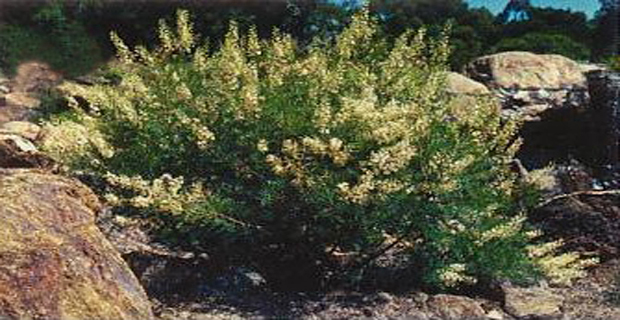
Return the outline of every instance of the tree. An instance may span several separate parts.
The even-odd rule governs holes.
[[[618,32],[618,10],[620,6],[620,1],[616,0],[600,0],[601,8],[596,14],[594,24],[594,31],[592,37],[592,59],[596,61],[601,61],[615,53],[619,53],[618,46],[619,39]]]
[[[430,32],[440,30],[446,22],[451,21],[453,28],[451,39],[453,53],[450,59],[450,65],[453,70],[459,70],[467,63],[488,51],[497,32],[497,27],[494,23],[494,16],[486,9],[470,9],[465,1],[459,0],[438,1],[434,0],[377,0],[371,2],[372,10],[385,19],[383,25],[386,35],[393,37],[407,29],[428,26]]]
[[[584,44],[578,42],[563,34],[552,33],[532,32],[520,37],[510,38],[503,39],[493,47],[493,52],[514,51],[527,51],[542,54],[559,54],[575,60],[588,60],[590,53],[588,47]]]
[[[507,5],[503,11],[498,16],[499,22],[506,23],[512,21],[522,21],[529,20],[531,17],[530,10],[531,12],[531,6],[529,0],[511,0]]]

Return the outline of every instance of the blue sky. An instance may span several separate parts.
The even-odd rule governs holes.
[[[562,9],[569,9],[572,11],[581,11],[587,14],[588,18],[592,18],[595,12],[600,8],[600,4],[598,0],[531,0],[531,4],[534,6],[543,7],[550,7]],[[469,5],[471,7],[485,7],[495,14],[503,10],[503,9],[510,0],[465,0]]]

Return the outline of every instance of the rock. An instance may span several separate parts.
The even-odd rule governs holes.
[[[451,104],[452,116],[459,118],[465,114],[470,113],[473,106],[478,103],[481,96],[492,97],[491,92],[484,85],[456,72],[448,72],[446,78],[446,92],[452,96]],[[498,105],[498,112],[500,109]]]
[[[250,292],[255,292],[264,288],[267,282],[263,276],[257,272],[244,267],[231,267],[228,271],[216,278],[214,282],[211,284],[211,288],[217,291],[224,291],[235,294],[238,294]]]
[[[381,303],[389,303],[393,301],[394,299],[394,297],[390,294],[386,292],[378,292],[376,296],[377,299],[375,299]]]
[[[3,123],[13,121],[24,121],[30,119],[34,114],[34,110],[22,106],[12,105],[2,105],[0,100],[0,123]]]
[[[561,315],[561,310],[560,308],[565,299],[562,296],[555,294],[544,288],[522,288],[505,285],[503,289],[505,296],[505,302],[504,309],[511,315],[518,318],[531,318],[538,319],[546,317]]]
[[[587,74],[587,73],[592,71],[607,70],[607,67],[603,64],[591,64],[588,63],[584,64],[580,64],[579,66],[580,68],[582,73]]]
[[[506,52],[485,56],[477,59],[464,68],[467,76],[486,85],[500,101],[502,116],[506,118],[515,117],[525,120],[520,132],[524,142],[518,156],[528,169],[541,168],[550,163],[565,163],[573,158],[589,165],[598,161],[610,143],[605,142],[605,147],[596,148],[602,140],[609,140],[610,133],[604,136],[603,130],[608,133],[615,131],[605,129],[612,116],[602,116],[602,112],[595,112],[591,102],[588,81],[585,72],[589,70],[600,70],[597,66],[583,65],[559,55],[542,55],[526,52]],[[610,149],[609,154],[615,154]]]
[[[497,310],[492,310],[485,316],[490,320],[501,320],[505,319],[505,318],[502,312]]]
[[[40,105],[40,100],[29,95],[29,94],[21,92],[12,92],[5,95],[6,105],[11,105],[18,106],[30,109],[37,109]]]
[[[51,158],[44,154],[37,151],[35,147],[27,140],[21,137],[13,135],[0,135],[0,168],[37,168],[52,171],[56,170],[56,163]]]
[[[52,70],[50,66],[44,63],[34,61],[22,63],[17,68],[16,75],[12,84],[12,91],[17,92],[21,92],[40,93],[52,88],[61,82],[63,78],[61,74]]]
[[[413,301],[417,303],[418,304],[423,305],[427,303],[430,298],[429,295],[423,292],[416,292],[413,296]]]
[[[571,108],[551,109],[539,112],[545,109],[537,109],[532,113],[528,113],[529,108],[524,108],[515,113],[522,115],[525,120],[531,120],[523,123],[519,133],[523,140],[523,144],[517,155],[527,169],[533,169],[543,168],[551,163],[560,164],[569,162],[572,158],[589,165],[592,161],[593,149],[596,142],[592,139],[591,128],[594,124],[590,112],[579,108]]]
[[[95,226],[95,213],[101,208],[97,197],[85,186],[73,180],[35,170],[13,169],[0,169],[0,232],[0,319],[89,319],[114,320],[153,319],[149,301],[136,279],[120,256]]]
[[[491,88],[513,88],[517,89],[540,88],[561,88],[577,86],[585,88],[586,82],[581,65],[574,61],[561,55],[547,54],[536,54],[527,52],[511,51],[480,57],[465,67],[466,74],[474,80],[481,82]]]
[[[0,142],[14,146],[15,150],[18,152],[38,152],[37,148],[28,140],[20,136],[13,134],[6,134],[0,133]]]
[[[594,143],[591,152],[593,165],[603,170],[607,174],[620,168],[620,113],[620,72],[615,72],[598,70],[587,73],[588,85],[591,98],[592,130],[592,139]]]
[[[543,198],[549,199],[556,196],[576,192],[590,191],[600,187],[597,186],[597,182],[592,176],[592,171],[574,159],[567,164],[556,165],[550,168],[539,169],[528,172],[526,171],[525,176],[528,182],[536,186],[541,192]]]
[[[614,258],[620,254],[620,191],[589,191],[555,197],[549,200],[530,214],[530,220],[538,225],[546,236],[556,239],[563,239],[565,244],[563,249],[570,251],[575,251],[587,253],[596,253],[603,260]]]
[[[563,165],[558,165],[554,168],[553,172],[559,184],[560,189],[562,194],[567,194],[575,192],[588,191],[593,190],[595,186],[595,181],[590,170],[579,162],[572,160],[569,164]]]
[[[5,123],[0,126],[0,133],[6,133],[18,135],[32,141],[36,141],[42,129],[37,125],[33,123],[24,121],[11,121],[6,123]]]
[[[20,136],[9,134],[4,134],[0,133],[0,168],[34,168],[45,169],[53,172],[57,167],[55,161],[46,155],[38,151],[36,147],[28,140]]]
[[[473,80],[461,74],[454,72],[448,72],[446,78],[447,91],[450,93],[459,94],[470,94],[474,95],[483,94],[491,94],[487,87],[483,84],[479,82]]]
[[[521,116],[527,121],[539,121],[544,118],[545,111],[563,108],[573,108],[586,107],[588,100],[586,81],[584,71],[589,69],[568,58],[558,55],[541,55],[528,52],[505,52],[477,58],[464,69],[467,76],[484,84],[494,92],[502,103],[503,113],[506,117],[514,115]]]
[[[442,319],[446,320],[457,319],[485,319],[486,313],[479,303],[475,300],[465,297],[452,295],[440,294],[432,297],[427,303],[430,310]]]

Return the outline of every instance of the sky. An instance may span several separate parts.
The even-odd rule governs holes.
[[[531,5],[539,7],[551,7],[561,9],[568,9],[572,11],[578,11],[585,12],[588,18],[593,18],[596,11],[600,8],[600,4],[598,0],[531,0]],[[510,0],[465,0],[469,5],[471,7],[485,7],[491,11],[494,14],[500,13],[509,1]]]

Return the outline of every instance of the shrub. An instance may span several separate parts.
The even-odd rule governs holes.
[[[108,144],[93,143],[91,148],[67,148],[54,154],[76,167],[105,177],[112,188],[105,198],[124,212],[143,215],[170,240],[234,259],[247,259],[259,266],[272,281],[297,285],[306,280],[313,285],[364,266],[396,243],[408,243],[412,262],[428,285],[450,287],[498,278],[523,279],[537,273],[528,253],[528,233],[518,200],[522,187],[508,168],[518,144],[514,143],[515,122],[502,123],[495,103],[481,99],[466,110],[457,109],[443,88],[448,50],[446,37],[428,38],[423,30],[405,32],[392,47],[381,40],[366,10],[355,16],[351,25],[338,36],[334,45],[316,44],[299,51],[290,36],[275,31],[270,41],[260,41],[254,29],[242,36],[233,22],[220,50],[211,52],[198,44],[186,11],[179,11],[176,31],[162,21],[159,28],[160,47],[150,51],[143,47],[129,48],[113,33],[119,60],[113,71],[121,80],[119,85],[65,86],[70,103],[84,127],[100,132]],[[49,145],[56,150],[73,141],[65,139]]]

